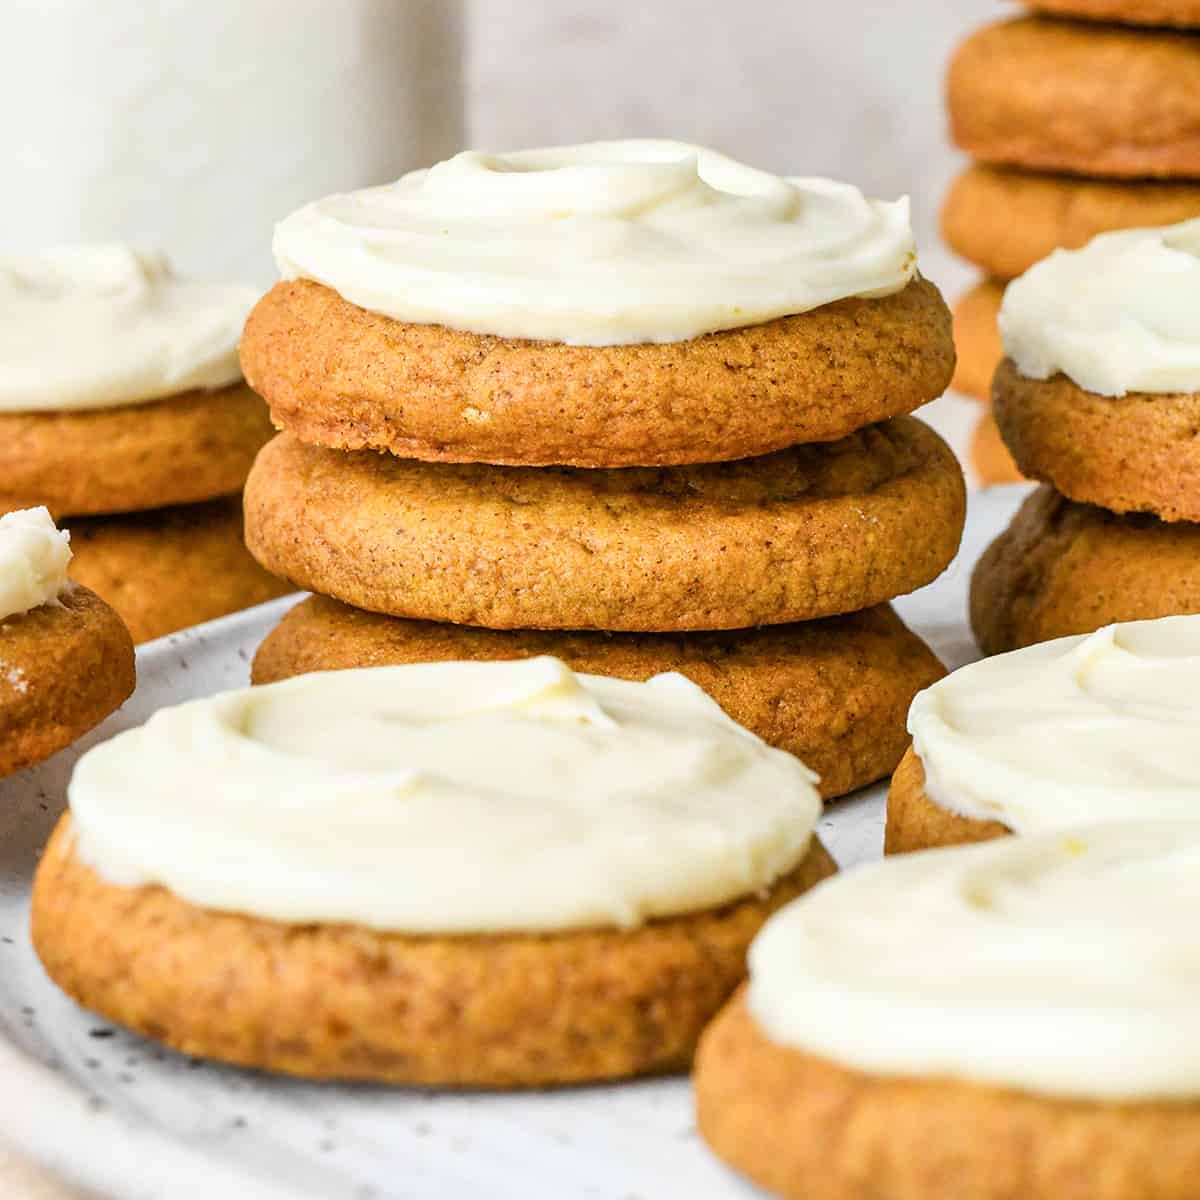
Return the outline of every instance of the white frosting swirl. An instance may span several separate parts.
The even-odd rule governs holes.
[[[0,412],[30,412],[98,409],[141,403],[197,389],[217,389],[241,380],[237,348],[244,319],[258,296],[253,288],[185,281],[174,278],[163,256],[144,254],[122,245],[68,247],[34,255],[0,256]]]
[[[1164,228],[1126,230],[1099,235],[1081,250],[1058,250],[1007,286],[999,320],[1005,351],[1023,375],[1042,381],[1061,371],[1083,389],[1106,396],[1121,396],[1129,392],[1164,393],[1200,391],[1200,222],[1200,218]]]
[[[806,311],[846,297],[879,297],[901,290],[915,274],[916,259],[907,198],[890,204],[867,199],[853,186],[820,179],[785,179],[746,166],[713,151],[674,141],[633,140],[488,155],[468,151],[386,186],[320,200],[287,217],[276,229],[274,250],[282,276],[320,281],[355,305],[393,318],[509,337],[594,345],[677,341]]]
[[[918,695],[910,708],[909,729],[926,774],[926,792],[937,804],[962,816],[1000,821],[1019,834],[1047,832],[1095,822],[1200,815],[1200,615],[1114,625],[1088,636],[1062,639],[991,658],[960,669]]]
[[[680,675],[663,675],[643,684],[574,674],[555,658],[511,662],[450,662],[315,674],[168,708],[82,757],[68,789],[81,857],[115,883],[132,886],[153,882],[200,906],[291,922],[343,922],[402,933],[477,933],[635,925],[646,919],[706,909],[766,888],[804,857],[820,807],[811,771],[732,722],[708,696]]]
[[[10,512],[0,517],[0,621],[55,601],[67,584],[67,569],[72,556],[67,532],[60,532],[45,507]]]
[[[1099,828],[899,856],[840,875],[784,908],[769,921],[751,948],[750,1010],[771,1039],[871,1074],[954,1078],[1056,1096],[1098,1101],[1199,1100],[1200,1096],[1200,956],[1196,951],[1200,912],[1200,821],[1103,826]]]

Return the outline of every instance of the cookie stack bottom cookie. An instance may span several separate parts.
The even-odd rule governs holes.
[[[579,670],[634,679],[679,670],[710,692],[734,718],[818,769],[825,797],[843,794],[891,772],[905,747],[904,714],[913,695],[943,673],[935,657],[885,605],[939,575],[956,551],[963,518],[963,481],[948,447],[919,421],[903,416],[827,445],[799,446],[761,458],[687,467],[642,469],[513,468],[414,462],[382,454],[313,448],[284,433],[260,453],[246,489],[247,541],[262,565],[320,596],[292,612],[259,653],[254,678],[265,681],[309,670],[459,658],[499,659],[551,653]]]

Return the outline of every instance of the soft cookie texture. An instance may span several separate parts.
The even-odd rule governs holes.
[[[130,635],[115,611],[85,587],[69,587],[57,601],[0,621],[0,778],[40,762],[81,737],[117,708],[132,693],[135,683],[134,653]]]
[[[128,889],[108,883],[75,857],[69,814],[53,834],[35,877],[32,919],[34,946],[52,979],[85,1007],[184,1053],[297,1076],[436,1086],[535,1087],[686,1069],[703,1028],[744,977],[747,946],[770,914],[837,869],[816,840],[802,863],[764,896],[748,897],[720,909],[652,922],[630,931],[594,930],[551,935],[413,936],[331,925],[296,926],[195,908],[159,887]]]
[[[1020,482],[1024,479],[1001,436],[991,411],[985,411],[977,423],[972,434],[970,448],[971,464],[982,486]]]
[[[417,463],[370,452],[350,454],[306,446],[290,433],[281,435],[260,453],[245,492],[247,544],[263,566],[302,587],[373,612],[501,629],[595,629],[640,632],[730,629],[811,619],[864,609],[914,589],[936,577],[953,558],[961,533],[965,501],[962,474],[946,444],[919,421],[903,416],[830,445],[798,447],[758,459],[685,468],[610,471],[506,468]]]
[[[193,625],[263,603],[288,592],[287,585],[261,568],[245,548],[240,495],[206,503],[124,516],[81,518],[69,522],[73,551],[70,576],[107,599],[128,626],[135,642],[141,643]]]
[[[1115,512],[1151,512],[1168,522],[1200,520],[1200,393],[1152,394],[1132,392],[1120,397],[1102,396],[1083,389],[1062,373],[1044,381],[1025,378],[1008,358],[997,369],[993,389],[993,408],[999,429],[1020,470],[1028,477],[1049,483],[1071,499],[1101,506]]]
[[[964,42],[951,62],[948,79],[948,103],[954,139],[963,150],[986,162],[1044,170],[1113,177],[1200,177],[1200,39],[1176,32],[1088,24],[1026,16],[985,27]]]
[[[1025,0],[1029,6],[1050,14],[1102,21],[1158,26],[1200,27],[1200,2],[1196,0]]]
[[[885,854],[905,853],[936,847],[976,843],[1008,835],[1011,831],[1002,822],[981,820],[959,815],[937,805],[926,793],[924,766],[911,747],[905,754],[892,779],[888,794],[885,830]]]
[[[956,391],[983,401],[990,399],[993,374],[997,366],[1005,356],[997,322],[1005,286],[996,280],[983,280],[966,292],[959,300],[954,309],[953,324],[957,358],[956,370],[952,386]]]
[[[291,610],[258,650],[253,667],[253,682],[268,683],[307,672],[446,660],[492,660],[554,655],[578,672],[641,680],[666,671],[679,671],[708,692],[732,718],[772,744],[797,756],[821,777],[820,792],[825,799],[843,795],[890,774],[909,743],[904,721],[913,696],[946,673],[930,649],[886,606],[843,617],[729,633],[666,635],[515,631],[504,632],[387,617],[354,609],[323,597],[312,597]]]
[[[1200,184],[1186,181],[1167,182],[1084,179],[974,164],[956,178],[945,198],[941,218],[943,236],[952,249],[998,280],[1014,279],[1058,248],[1079,249],[1101,233],[1130,228],[1166,226],[1200,216]]]
[[[660,466],[720,461],[760,455],[800,443],[833,441],[867,425],[911,411],[944,392],[955,363],[948,310],[935,286],[918,277],[896,295],[873,300],[847,299],[802,314],[676,343],[594,347],[517,340],[397,321],[356,308],[330,289],[308,281],[281,282],[258,303],[247,324],[240,351],[247,380],[268,400],[275,422],[307,443],[341,449],[374,449],[428,461],[595,467]]]
[[[57,517],[121,513],[198,502],[239,492],[256,454],[273,433],[263,401],[243,384],[211,392],[194,392],[144,404],[74,412],[0,413],[0,512],[44,505]]]
[[[1168,524],[1146,515],[1119,516],[1097,507],[1073,503],[1044,485],[1027,499],[1009,527],[987,550],[977,564],[971,583],[970,616],[975,637],[986,654],[995,654],[1060,637],[1090,633],[1108,624],[1200,612],[1200,526],[1189,523]]]
[[[698,1126],[703,1137],[720,1157],[763,1188],[789,1200],[915,1200],[950,1196],[1011,1200],[1192,1200],[1200,1167],[1200,1105],[1194,1102],[1117,1104],[1058,1100],[946,1078],[923,1079],[869,1075],[770,1040],[754,1019],[740,994],[707,1029],[699,1048],[694,1079]]]

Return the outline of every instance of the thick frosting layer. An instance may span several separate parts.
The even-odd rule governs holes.
[[[34,255],[0,257],[0,411],[23,412],[98,409],[140,403],[197,389],[217,389],[241,380],[237,351],[242,325],[257,296],[255,289],[234,285],[201,283],[176,279],[163,256],[143,254],[123,245],[67,247]]]
[[[1075,833],[1000,840],[970,847],[903,855],[835,877],[773,916],[751,948],[749,1007],[773,1040],[872,1074],[954,1078],[1057,1096],[1099,1101],[1200,1100],[1200,956],[1196,952],[1200,905],[1200,821],[1095,826]]]
[[[867,199],[853,186],[822,179],[786,179],[757,170],[704,148],[671,141],[633,140],[523,151],[501,155],[466,152],[386,186],[320,200],[291,215],[276,228],[274,251],[283,278],[310,278],[331,287],[354,305],[398,319],[508,337],[593,345],[676,341],[803,312],[846,297],[878,297],[901,290],[916,272],[916,259],[907,198],[890,204]]]
[[[1046,832],[1102,821],[1200,816],[1200,616],[1182,616],[1111,626],[1089,636],[1057,640],[987,659],[960,669],[915,697],[908,725],[925,771],[927,793],[937,804],[963,816],[1000,821],[1019,834]]]
[[[67,583],[67,570],[71,557],[69,533],[58,531],[46,507],[11,512],[0,517],[0,621],[55,601]]]
[[[1081,250],[1057,250],[1006,288],[999,320],[1005,351],[1027,378],[1046,379],[1061,371],[1086,391],[1116,397],[1130,392],[1165,393],[1200,391],[1200,218],[1164,228],[1127,230],[1099,235]]]
[[[292,922],[346,922],[399,933],[478,933],[635,925],[648,919],[710,908],[768,887],[802,860],[821,808],[811,771],[732,722],[700,689],[679,675],[663,675],[643,684],[574,674],[557,659],[541,658],[517,662],[450,662],[315,674],[168,708],[82,757],[68,790],[81,857],[111,881],[131,886],[153,882],[200,906]]]

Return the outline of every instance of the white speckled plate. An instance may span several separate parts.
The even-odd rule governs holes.
[[[0,782],[0,1133],[14,1148],[53,1167],[72,1182],[118,1200],[317,1197],[323,1200],[462,1200],[520,1194],[528,1200],[639,1200],[743,1198],[755,1194],[706,1154],[695,1133],[687,1083],[673,1080],[518,1095],[470,1095],[304,1084],[189,1061],[112,1027],[74,1006],[47,981],[31,949],[27,932],[29,882],[40,848],[63,805],[66,782],[75,760],[87,746],[145,718],[160,706],[246,683],[252,651],[289,604],[288,599],[157,642],[139,652],[139,689],[128,705],[92,736],[41,767]],[[976,656],[964,618],[970,565],[1008,519],[1026,488],[1007,488],[973,496],[963,554],[938,584],[898,603],[905,617],[953,667]],[[822,822],[822,835],[843,866],[879,855],[884,788],[876,787],[834,806]]]

